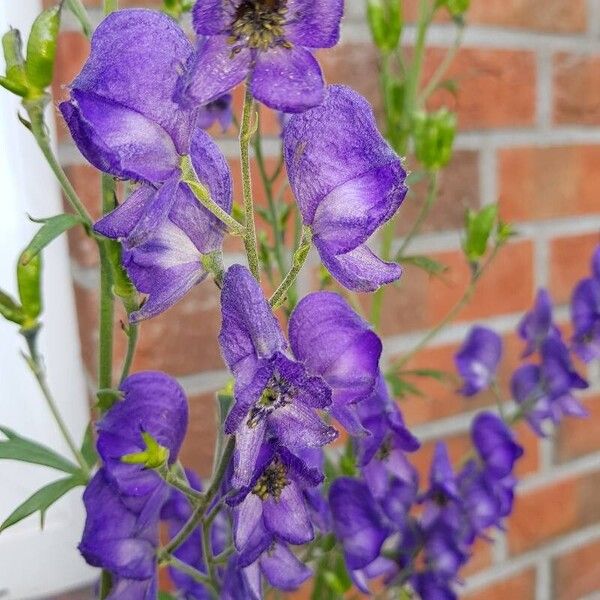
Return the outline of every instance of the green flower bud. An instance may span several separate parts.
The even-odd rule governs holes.
[[[417,158],[428,171],[436,171],[447,165],[452,156],[453,146],[456,130],[456,116],[445,108],[434,113],[428,114],[422,111],[416,113],[413,117],[413,135],[415,143],[415,153]]]
[[[17,282],[22,309],[27,322],[22,325],[28,328],[35,325],[42,310],[41,277],[42,269],[42,262],[41,253],[39,253],[24,265],[20,256],[17,266]]]
[[[33,23],[27,45],[27,57],[25,66],[28,83],[38,92],[45,90],[52,82],[58,35],[60,24],[61,4],[42,12]]]
[[[18,305],[14,299],[0,289],[0,315],[6,319],[19,325],[23,325],[25,321],[25,315],[23,314],[22,307]]]
[[[0,85],[12,92],[21,96],[25,96],[28,90],[25,72],[25,64],[22,52],[22,43],[21,36],[19,31],[11,28],[2,38],[2,45],[4,57],[6,65],[6,77],[0,77]]]
[[[384,53],[390,53],[396,48],[399,42],[402,31],[403,21],[401,0],[368,0],[367,9],[367,17],[373,39],[377,47]]]

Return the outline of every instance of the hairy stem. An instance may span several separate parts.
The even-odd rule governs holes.
[[[39,329],[24,331],[22,333],[26,341],[29,351],[29,356],[25,356],[26,361],[38,384],[46,401],[48,407],[66,443],[81,469],[86,476],[89,476],[89,467],[79,448],[73,439],[65,423],[49,388],[39,352],[37,346],[37,337]]]
[[[245,224],[244,243],[250,270],[255,278],[260,281],[259,259],[258,255],[257,246],[256,229],[254,217],[254,208],[252,192],[252,185],[250,167],[249,145],[252,135],[251,126],[252,116],[254,109],[254,101],[249,87],[247,85],[245,94],[239,140],[240,144],[240,152]]]

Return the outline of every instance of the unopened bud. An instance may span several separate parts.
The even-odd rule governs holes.
[[[367,16],[372,36],[377,47],[384,53],[390,53],[398,46],[403,26],[403,20],[401,6],[401,0],[368,0],[367,9]]]
[[[415,144],[415,154],[420,163],[429,171],[436,171],[447,165],[452,156],[453,146],[456,130],[456,118],[454,114],[446,109],[442,109],[430,114],[420,111],[413,116],[413,133]]]
[[[60,20],[61,4],[44,11],[37,17],[32,26],[27,45],[27,57],[25,66],[28,84],[38,92],[42,92],[52,83]]]

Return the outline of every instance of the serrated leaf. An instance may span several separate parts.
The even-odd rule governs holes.
[[[386,379],[390,385],[393,395],[398,398],[403,398],[409,396],[414,396],[423,397],[424,395],[422,391],[417,387],[394,373],[386,375]]]
[[[84,222],[78,215],[68,214],[60,214],[47,219],[35,235],[21,256],[21,263],[24,265],[33,259],[41,250],[67,230]]]
[[[7,440],[0,440],[0,459],[4,459],[13,460],[46,466],[68,473],[74,474],[79,472],[80,468],[68,460],[51,449],[32,440],[22,437],[13,431],[5,427],[0,427],[0,432],[6,436]]]
[[[402,264],[412,265],[425,271],[430,274],[438,276],[446,272],[449,269],[446,265],[427,256],[421,255],[410,256],[402,257],[399,262]]]
[[[5,530],[31,515],[39,511],[41,512],[43,518],[45,511],[70,490],[80,485],[84,485],[85,481],[79,476],[73,476],[56,481],[42,488],[36,492],[18,507],[0,526],[0,532]]]
[[[90,423],[86,429],[84,437],[81,448],[81,453],[90,469],[92,469],[96,464],[98,460],[98,456],[96,450],[92,424]]]

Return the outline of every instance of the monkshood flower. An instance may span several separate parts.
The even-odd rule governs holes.
[[[467,338],[455,358],[456,366],[463,380],[463,386],[460,390],[461,394],[468,397],[472,396],[489,387],[493,381],[502,355],[502,341],[499,335],[492,330],[485,327],[477,326],[471,329]]]
[[[158,544],[158,526],[161,507],[169,493],[165,487],[158,488],[146,497],[136,510],[131,510],[124,502],[122,496],[111,482],[103,467],[94,476],[85,490],[83,498],[87,514],[85,526],[79,550],[90,565],[108,570],[113,575],[113,585],[109,599],[114,600],[153,600],[156,596],[156,551]]]
[[[227,131],[231,125],[234,117],[232,109],[232,94],[223,94],[223,95],[203,106],[198,110],[197,124],[204,129],[208,129],[216,122],[218,122],[223,132]]]
[[[573,349],[582,360],[589,362],[600,357],[600,245],[594,253],[592,260],[592,277],[580,281],[574,290],[571,302],[571,317],[574,328],[573,343]]]
[[[380,510],[367,485],[360,480],[344,477],[336,479],[332,484],[329,493],[329,500],[333,521],[333,529],[337,537],[343,545],[346,562],[350,570],[359,570],[363,569],[375,561],[379,556],[383,544],[391,533]]]
[[[262,600],[261,574],[258,562],[244,568],[240,567],[238,563],[238,557],[235,553],[228,562],[223,580],[223,586],[221,592],[221,600]]]
[[[368,465],[376,454],[380,460],[386,457],[395,450],[413,452],[421,446],[419,442],[408,429],[405,424],[400,410],[390,395],[386,385],[384,376],[380,372],[373,392],[369,397],[359,402],[356,407],[361,424],[370,435],[357,438],[358,452],[358,460],[360,465]]]
[[[315,292],[304,297],[298,304],[289,320],[289,334],[290,344],[295,356],[304,364],[309,371],[321,375],[333,391],[332,404],[328,411],[353,435],[364,436],[368,435],[357,414],[356,404],[370,396],[374,389],[379,377],[379,360],[382,349],[381,342],[368,323],[353,311],[346,301],[336,293],[328,292]]]
[[[171,538],[177,534],[192,515],[192,508],[188,499],[183,493],[171,488],[169,498],[162,508],[161,513],[161,519],[168,522],[169,534]],[[199,571],[205,573],[207,571],[203,556],[201,534],[200,528],[197,528],[173,553],[175,557]],[[181,597],[187,600],[211,600],[212,596],[210,591],[203,585],[181,571],[170,566],[169,571],[170,577]],[[217,556],[224,551],[228,542],[229,533],[225,516],[221,512],[212,524],[210,532],[210,542],[213,556]],[[186,477],[191,488],[197,491],[202,491],[201,481],[193,471],[186,470]]]
[[[571,362],[568,349],[560,339],[549,338],[542,345],[540,351],[541,361],[539,365],[530,364],[521,366],[513,375],[511,382],[511,389],[513,397],[530,425],[538,435],[544,436],[543,423],[550,422],[557,425],[565,415],[579,417],[587,416],[587,412],[572,393],[572,389],[584,389],[588,387],[587,383],[574,369]]]
[[[316,411],[326,409],[331,403],[331,389],[321,378],[310,374],[302,364],[291,359],[285,353],[287,344],[276,319],[259,285],[246,268],[233,264],[224,277],[221,300],[222,324],[219,341],[224,358],[235,378],[235,403],[225,421],[225,433],[236,433],[236,446],[234,454],[234,473],[232,483],[234,487],[247,486],[253,476],[259,452],[265,439],[274,438],[292,452],[300,452],[303,448],[320,447],[327,444],[337,437],[337,432],[325,423]]]
[[[193,23],[195,31],[201,37],[196,52],[190,59],[187,72],[181,79],[178,97],[182,104],[205,104],[217,98],[247,78],[253,97],[271,108],[287,112],[299,112],[321,103],[324,95],[324,80],[320,69],[311,49],[332,47],[338,42],[344,0],[324,0],[320,2],[307,2],[300,0],[198,0],[193,11]]]
[[[158,460],[165,459],[170,465],[175,462],[185,435],[188,417],[188,406],[184,391],[174,379],[163,373],[148,371],[134,374],[125,379],[120,387],[123,397],[102,418],[97,425],[98,434],[97,449],[103,461],[107,477],[123,496],[124,501],[131,505],[137,502],[145,502],[147,497],[157,489],[166,486],[159,475],[147,466],[150,447],[158,453]]]
[[[209,272],[203,258],[221,249],[224,236],[224,228],[221,222],[200,204],[187,185],[174,178],[162,185],[158,193],[151,185],[145,184],[136,190],[123,204],[96,223],[94,229],[106,237],[120,240],[123,244],[122,263],[138,291],[147,294],[146,301],[139,310],[130,315],[130,321],[134,322],[155,316],[175,304],[193,287],[205,279]],[[219,206],[230,213],[232,205],[232,184],[230,171],[224,158],[212,139],[200,129],[196,129],[192,135],[190,151],[191,161],[196,174]]]
[[[291,118],[284,131],[284,154],[289,180],[305,224],[311,228],[315,245],[325,266],[342,285],[351,290],[367,292],[398,279],[402,273],[398,264],[382,262],[369,248],[366,242],[376,230],[393,216],[406,195],[406,174],[400,159],[379,133],[371,107],[365,99],[349,88],[342,86],[329,86],[325,100],[321,105]]]
[[[518,327],[518,333],[521,338],[526,341],[526,347],[522,355],[523,358],[529,356],[540,349],[544,340],[550,337],[561,337],[560,331],[552,321],[552,302],[548,292],[544,289],[540,289],[537,294],[535,304],[531,311],[525,314]]]

